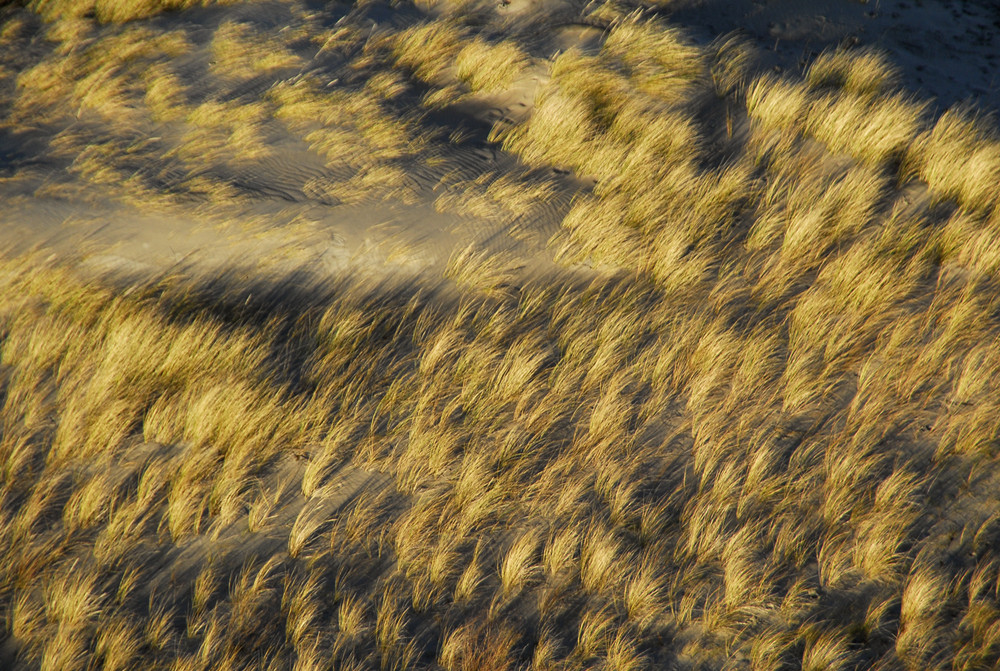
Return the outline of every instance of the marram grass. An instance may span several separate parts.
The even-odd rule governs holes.
[[[751,666],[917,667],[943,657],[969,667],[994,659],[989,604],[997,597],[992,472],[997,431],[992,384],[1000,364],[987,333],[996,328],[988,292],[959,279],[886,283],[876,254],[860,247],[823,271],[814,288],[751,318],[721,283],[713,295],[666,293],[639,277],[607,277],[584,284],[556,277],[491,290],[480,283],[430,293],[344,279],[306,291],[272,277],[242,288],[226,277],[135,284],[127,294],[33,258],[7,259],[2,270],[3,373],[0,595],[6,615],[9,658],[24,668],[204,668],[301,666],[513,668],[524,665],[711,668],[733,658]],[[345,501],[337,498],[347,473],[377,475]],[[457,278],[483,259],[465,254],[452,265]]]
[[[346,21],[308,39],[275,38],[222,22],[208,45],[226,49],[213,74],[226,82],[275,77],[259,100],[222,100],[191,91],[171,62],[190,47],[185,37],[138,22],[98,29],[60,3],[32,4],[53,22],[51,50],[19,71],[7,123],[60,124],[67,114],[179,125],[174,146],[109,135],[101,143],[71,127],[52,144],[81,179],[147,206],[156,189],[133,166],[143,158],[179,160],[192,193],[228,200],[205,166],[255,160],[281,129],[351,176],[322,186],[343,202],[373,194],[412,198],[399,167],[433,152],[437,136],[422,108],[511,84],[530,63],[550,68],[530,115],[496,124],[493,137],[526,164],[512,174],[456,183],[435,205],[483,212],[491,199],[516,216],[557,186],[531,182],[533,171],[559,167],[595,181],[572,201],[558,253],[606,269],[525,274],[518,259],[469,249],[454,253],[440,281],[281,276],[244,269],[136,280],[84,277],[64,262],[8,253],[0,264],[0,666],[27,669],[722,669],[983,669],[1000,665],[1000,551],[996,467],[1000,441],[997,173],[998,140],[990,122],[960,108],[930,120],[926,107],[899,92],[888,60],[872,52],[829,52],[799,78],[762,76],[735,37],[703,50],[663,22],[600,7],[591,18],[607,21],[607,39],[597,51],[568,50],[546,64],[515,40],[496,41],[456,10],[377,34]],[[98,20],[139,19],[168,4],[131,3],[91,4]],[[335,86],[301,66],[322,56],[353,74]]]

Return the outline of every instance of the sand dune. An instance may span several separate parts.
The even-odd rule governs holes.
[[[988,111],[1000,107],[994,73],[1000,17],[993,2],[675,0],[650,5],[549,0],[321,3],[304,0],[36,0],[0,7],[0,511],[0,667],[19,669],[622,669],[982,669],[1000,666],[1000,522],[997,484],[1000,305],[1000,132]]]

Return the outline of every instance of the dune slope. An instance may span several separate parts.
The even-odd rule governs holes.
[[[829,46],[789,72],[750,34],[705,35],[689,25],[699,8],[558,2],[342,4],[300,1],[79,3],[37,1],[1,10],[3,253],[0,276],[0,667],[22,669],[776,669],[982,669],[1000,665],[1000,516],[998,512],[1000,140],[994,120],[968,104],[943,109],[908,87],[908,65],[870,44]]]

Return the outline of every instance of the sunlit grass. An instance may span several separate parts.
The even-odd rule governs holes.
[[[221,206],[237,199],[236,187],[212,173],[274,159],[277,141],[302,142],[336,176],[310,186],[338,202],[427,200],[442,210],[509,224],[568,194],[558,258],[583,263],[572,275],[530,260],[463,246],[430,275],[401,282],[343,274],[315,282],[249,268],[192,277],[98,278],[38,254],[0,258],[0,607],[8,651],[23,668],[438,668],[464,670],[539,668],[993,668],[1000,662],[995,464],[999,435],[997,134],[992,121],[960,108],[931,119],[926,105],[902,93],[888,56],[872,51],[824,52],[797,78],[756,72],[752,48],[731,37],[702,49],[666,21],[603,5],[583,18],[608,25],[598,50],[567,49],[548,61],[486,14],[420,6],[401,24],[309,19],[276,34],[218,16],[200,35],[137,20],[185,3],[35,3],[47,20],[46,43],[17,74],[7,125],[53,133],[51,148],[75,177],[123,201],[152,207],[165,163],[178,173],[170,187]],[[540,74],[534,106],[496,124],[490,139],[519,160],[462,180],[448,174],[420,193],[408,170],[447,163],[450,146],[430,111],[455,114],[481,94],[502,96],[529,69]],[[214,90],[178,66],[202,47]],[[4,45],[23,45],[25,27],[0,30]]]
[[[94,15],[102,22],[124,22],[151,17],[162,12],[180,10],[192,7],[211,5],[230,5],[247,0],[31,0],[29,6],[50,20]]]

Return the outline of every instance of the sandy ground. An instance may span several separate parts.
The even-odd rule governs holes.
[[[37,247],[84,258],[86,264],[108,269],[160,271],[176,264],[218,266],[254,258],[320,275],[345,269],[413,272],[443,266],[454,251],[471,245],[493,251],[508,251],[525,258],[546,257],[545,243],[554,234],[574,192],[580,187],[578,181],[561,173],[547,176],[561,184],[554,195],[515,220],[500,213],[470,216],[435,205],[441,196],[461,182],[523,172],[527,168],[486,139],[492,122],[504,117],[518,118],[528,113],[543,65],[532,69],[508,91],[464,99],[461,103],[428,115],[426,122],[439,136],[425,154],[404,164],[406,198],[380,193],[347,204],[325,194],[320,185],[351,178],[352,163],[335,167],[275,121],[267,122],[268,155],[257,160],[208,163],[203,177],[233,194],[225,203],[200,201],[197,196],[165,208],[146,203],[125,204],[113,185],[80,178],[77,157],[63,155],[54,148],[64,136],[75,135],[84,147],[88,131],[96,138],[117,132],[113,119],[82,119],[40,127],[27,122],[0,130],[0,199],[5,205],[0,221],[2,244],[16,251]],[[254,103],[272,84],[290,79],[288,70],[237,84],[203,75],[212,67],[213,51],[196,40],[228,21],[237,21],[266,30],[297,25],[281,3],[261,3],[218,9],[188,11],[181,17],[156,18],[160,27],[184,32],[197,46],[177,68],[196,99]],[[178,190],[167,160],[147,162],[135,172],[156,173],[165,194]],[[148,124],[139,131],[167,144],[183,130],[183,123]],[[340,64],[313,69],[336,82]],[[458,133],[459,141],[440,136],[442,130]],[[31,43],[41,51],[49,49],[40,37]],[[390,10],[376,7],[375,16]]]
[[[955,103],[968,102],[993,111],[1000,110],[1000,4],[986,0],[950,2],[926,0],[681,0],[669,4],[668,17],[704,40],[733,30],[754,38],[764,48],[769,65],[795,73],[822,50],[842,44],[872,46],[887,51],[901,71],[903,87],[921,99],[934,99],[939,111]]]

